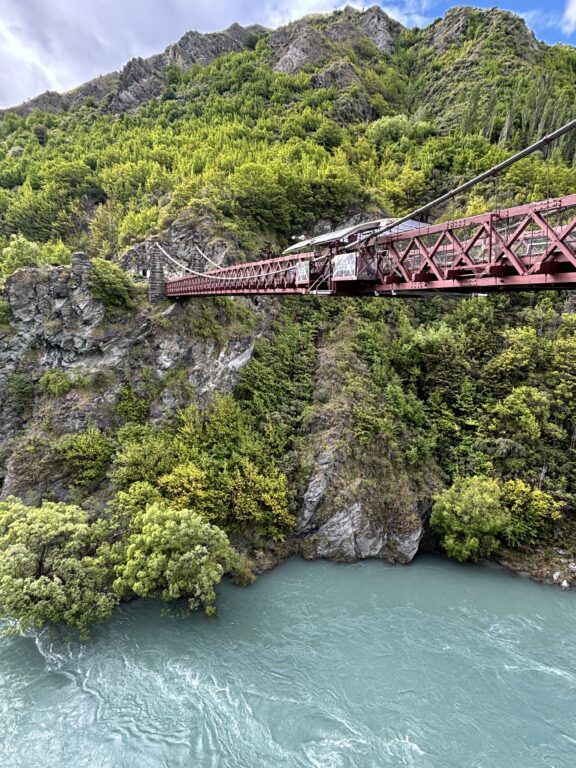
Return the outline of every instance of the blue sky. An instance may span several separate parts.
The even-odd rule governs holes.
[[[133,56],[147,56],[160,51],[191,28],[206,32],[223,29],[235,21],[243,24],[258,23],[274,27],[311,12],[329,11],[348,4],[339,0],[0,0],[0,108],[14,105],[45,90],[66,90],[96,76],[121,67]],[[563,42],[576,45],[576,0],[549,0],[545,3],[534,0],[508,0],[500,6],[524,16],[538,38],[550,43]],[[456,4],[433,0],[381,0],[380,4],[390,15],[408,26],[424,26]],[[493,7],[495,2],[470,3],[480,7]],[[348,3],[362,8],[361,2]],[[368,0],[366,7],[376,2]]]

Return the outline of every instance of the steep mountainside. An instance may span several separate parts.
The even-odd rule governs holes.
[[[195,64],[206,65],[226,53],[240,52],[253,46],[260,36],[266,34],[266,29],[257,25],[245,28],[235,23],[225,31],[203,35],[197,32],[188,32],[176,43],[169,45],[164,53],[145,59],[139,57],[129,61],[121,71],[101,76],[65,93],[47,92],[11,110],[22,116],[27,116],[35,109],[58,113],[81,106],[87,102],[97,104],[115,114],[139,106],[162,93],[165,83],[165,75],[171,66],[187,70]],[[2,110],[0,117],[7,111]]]
[[[0,125],[0,406],[2,485],[0,508],[0,606],[25,623],[60,619],[81,628],[122,599],[159,594],[212,608],[214,583],[228,570],[246,584],[252,568],[228,543],[262,569],[291,553],[350,561],[371,556],[408,563],[424,539],[460,560],[491,556],[541,579],[570,584],[576,572],[576,408],[573,397],[576,344],[575,302],[567,294],[507,295],[467,300],[207,300],[151,305],[145,293],[150,257],[159,247],[194,269],[274,253],[295,237],[379,213],[401,215],[487,167],[569,118],[576,99],[576,49],[539,44],[522,20],[505,11],[455,8],[425,30],[405,30],[378,7],[307,17],[276,31],[237,27],[212,35],[189,33],[159,56],[130,62],[125,69],[62,96],[46,95],[4,115]],[[452,217],[576,190],[576,135],[568,135],[546,157],[532,156],[433,215]],[[90,595],[63,614],[61,590],[86,582]]]

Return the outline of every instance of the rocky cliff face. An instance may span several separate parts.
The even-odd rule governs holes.
[[[34,505],[43,499],[76,500],[64,467],[54,460],[54,445],[62,435],[82,431],[92,423],[104,431],[118,428],[117,406],[125,385],[139,391],[153,383],[149,421],[158,424],[192,399],[203,407],[216,392],[231,391],[241,368],[250,360],[257,336],[268,333],[279,306],[275,301],[243,302],[254,318],[249,328],[236,325],[226,303],[198,300],[112,315],[91,291],[91,263],[84,254],[75,254],[70,267],[22,270],[9,278],[5,292],[12,314],[11,326],[0,329],[0,433],[1,499],[13,494]],[[338,346],[332,343],[320,349],[314,403],[302,437],[301,465],[297,480],[300,484],[296,531],[287,549],[310,558],[322,557],[350,562],[370,557],[408,563],[417,553],[427,509],[420,490],[413,488],[402,473],[397,473],[385,454],[370,458],[359,453],[350,433],[350,404],[343,390],[343,381],[335,375]],[[49,393],[41,387],[42,375],[55,369],[63,372],[76,384],[64,394]],[[99,507],[114,490],[105,483],[92,502]]]
[[[449,130],[466,119],[467,110],[469,119],[494,109],[495,96],[494,81],[485,74],[486,61],[492,59],[497,51],[499,74],[502,78],[515,77],[523,73],[528,78],[533,77],[532,65],[542,56],[545,46],[537,41],[533,33],[527,26],[523,18],[496,8],[486,10],[467,7],[457,7],[451,9],[442,17],[420,32],[414,47],[418,62],[410,73],[413,86],[413,109],[424,109],[444,129]],[[446,111],[446,93],[461,107]],[[470,91],[474,94],[470,104],[464,106]]]
[[[524,20],[512,13],[495,8],[479,12],[476,8],[466,7],[456,7],[448,10],[444,17],[437,20],[427,28],[423,38],[423,46],[432,46],[439,55],[444,54],[452,45],[460,45],[466,41],[485,38],[494,34],[500,37],[502,48],[511,48],[518,57],[529,58],[539,47],[533,32],[529,30]]]
[[[274,70],[293,74],[312,64],[316,66],[342,55],[344,46],[353,47],[368,39],[380,50],[391,53],[395,50],[398,38],[403,29],[402,25],[392,19],[377,5],[359,13],[352,6],[328,16],[307,16],[273,33],[267,41],[271,51],[271,63]]]
[[[302,467],[302,501],[298,514],[297,533],[302,539],[302,555],[311,558],[322,557],[347,562],[368,558],[379,558],[394,562],[409,563],[417,553],[430,509],[430,501],[438,476],[437,470],[432,466],[420,484],[396,462],[388,446],[382,444],[377,451],[365,448],[353,429],[353,408],[367,395],[362,390],[362,381],[367,379],[368,371],[356,355],[348,341],[350,329],[345,321],[320,342],[313,401],[303,428]]]
[[[233,328],[225,310],[217,306],[172,304],[154,313],[148,308],[114,317],[107,314],[105,306],[92,295],[90,288],[91,263],[83,254],[73,256],[71,267],[19,271],[7,282],[6,295],[13,317],[10,328],[3,328],[0,338],[0,461],[3,466],[2,498],[14,493],[34,503],[43,498],[66,499],[70,497],[65,477],[54,473],[54,466],[44,467],[49,447],[63,434],[78,432],[93,423],[106,430],[116,424],[115,406],[118,402],[122,385],[127,384],[137,390],[147,376],[154,381],[155,396],[151,405],[150,419],[156,423],[180,406],[191,391],[200,404],[206,403],[214,391],[228,391],[234,384],[239,370],[250,358],[255,337],[265,329],[268,321],[264,313],[254,306],[254,329],[250,334]],[[42,392],[38,384],[44,372],[59,369],[81,384],[60,398]],[[221,328],[220,338],[209,337],[204,327],[209,322]]]

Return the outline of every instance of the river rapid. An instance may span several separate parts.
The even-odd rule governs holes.
[[[96,629],[87,645],[57,643],[46,632],[0,639],[0,767],[5,768],[261,768],[413,766],[417,768],[572,768],[576,763],[576,595],[529,582],[492,568],[457,565],[429,555],[404,568],[373,561],[350,566],[290,560],[245,590],[227,583],[220,586],[218,618],[210,620],[199,614],[185,618],[157,603],[138,602],[118,611],[110,621]]]

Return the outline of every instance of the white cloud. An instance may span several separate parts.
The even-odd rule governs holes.
[[[576,0],[568,0],[567,3],[562,21],[562,28],[566,35],[570,35],[576,31]]]
[[[427,25],[432,22],[434,17],[430,16],[426,13],[431,6],[431,4],[425,0],[408,0],[399,5],[383,3],[380,5],[386,13],[392,18],[398,21],[406,27],[422,27]]]
[[[563,25],[563,21],[561,13],[552,11],[548,12],[542,10],[537,9],[529,11],[512,11],[522,17],[530,28],[537,32],[542,30],[557,29]]]

